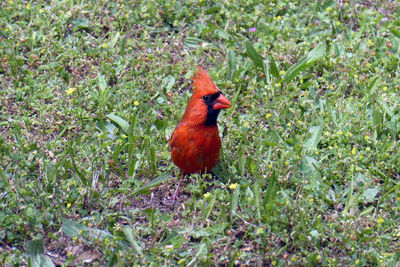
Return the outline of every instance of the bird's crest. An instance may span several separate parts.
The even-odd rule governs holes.
[[[194,92],[194,93],[207,94],[212,94],[216,93],[220,91],[219,89],[214,83],[209,75],[202,67],[198,66],[198,70],[192,77]]]

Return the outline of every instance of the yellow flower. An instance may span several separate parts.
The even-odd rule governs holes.
[[[74,94],[72,93],[77,89],[75,88],[68,88],[70,89],[66,90],[66,93],[70,95]]]
[[[289,161],[285,161],[285,165],[289,165]]]
[[[43,13],[45,11],[43,9],[39,9],[39,13]]]
[[[110,241],[109,238],[105,238],[104,240],[104,244],[107,245],[109,242]]]
[[[256,231],[257,234],[259,235],[264,233],[264,229],[261,227],[259,227]]]
[[[235,190],[237,188],[238,184],[239,183],[232,183],[234,184],[230,184],[229,187],[230,189]]]
[[[314,200],[315,199],[311,198],[310,197],[309,202],[314,202]]]
[[[370,151],[370,147],[367,147],[366,150],[368,153]]]
[[[336,24],[338,26],[341,24],[340,21],[337,21]]]
[[[67,208],[70,208],[71,207],[71,203],[67,203]]]
[[[271,113],[267,113],[266,116],[267,120],[268,119],[273,115]]]
[[[388,90],[387,89],[386,85],[385,88],[384,86],[382,90],[384,91]]]
[[[135,100],[134,103],[135,106],[139,106],[139,101]]]
[[[342,133],[344,132],[340,130],[338,133],[340,135],[344,134]]]
[[[280,75],[284,75],[286,73],[285,70],[281,70],[280,73]]]
[[[103,48],[107,48],[107,43],[103,43],[102,46]]]
[[[274,167],[272,166],[274,165],[270,164],[269,163],[268,168],[272,169]]]
[[[302,78],[300,80],[300,84],[302,84],[304,82]]]
[[[210,197],[211,194],[208,192],[204,194],[203,197],[206,198]]]
[[[364,138],[365,141],[366,139],[366,141],[370,139],[370,136],[366,135]]]
[[[357,151],[355,147],[354,146],[351,152],[351,154],[355,155]]]
[[[380,224],[384,222],[384,219],[381,217],[379,217],[377,221],[378,224]]]

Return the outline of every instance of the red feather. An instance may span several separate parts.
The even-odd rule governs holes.
[[[193,173],[202,173],[211,172],[211,169],[217,164],[220,154],[221,142],[217,125],[207,125],[206,121],[209,113],[216,112],[215,121],[220,109],[230,108],[231,102],[223,95],[220,90],[213,82],[207,72],[198,66],[198,71],[192,78],[193,82],[194,92],[187,106],[183,117],[175,129],[169,142],[171,149],[171,156],[173,161],[181,170],[182,175]],[[214,101],[206,102],[203,97],[207,95],[215,97]]]

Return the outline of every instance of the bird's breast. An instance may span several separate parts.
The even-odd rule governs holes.
[[[174,139],[171,143],[171,151],[172,159],[176,165],[182,169],[186,173],[191,173],[209,171],[215,166],[219,158],[220,153],[221,143],[217,126],[213,127],[206,126],[196,127],[186,127],[182,126],[176,129],[173,137]]]

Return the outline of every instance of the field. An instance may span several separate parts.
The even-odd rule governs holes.
[[[400,36],[400,6],[397,1],[256,1],[181,1],[177,0],[127,1],[31,1],[9,0],[0,2],[0,263],[4,266],[174,266],[244,266],[248,265],[281,266],[399,266],[400,260],[400,76],[399,70]],[[179,169],[171,162],[168,140],[181,117],[192,92],[191,79],[198,65],[207,69],[214,81],[234,106],[221,112],[218,121],[223,145],[220,160],[214,171],[215,175],[190,175],[183,181],[178,201],[171,203],[170,199],[179,179]]]

